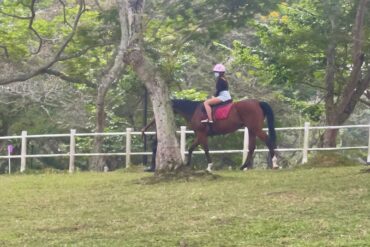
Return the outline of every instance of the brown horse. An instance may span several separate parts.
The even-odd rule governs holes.
[[[213,124],[201,123],[202,119],[207,118],[203,109],[203,102],[199,101],[181,100],[172,100],[172,105],[174,112],[183,116],[186,120],[190,129],[192,129],[195,133],[195,139],[189,150],[187,165],[190,165],[192,153],[196,147],[200,144],[204,150],[208,163],[207,171],[211,171],[212,165],[212,161],[209,154],[208,141],[208,136],[225,134],[234,132],[240,128],[247,127],[249,132],[249,150],[247,158],[244,163],[240,168],[242,170],[254,167],[253,166],[253,155],[256,145],[256,137],[259,137],[267,146],[269,150],[269,154],[268,167],[273,168],[278,168],[276,162],[276,158],[274,150],[276,147],[276,135],[274,125],[274,115],[271,107],[268,103],[250,99],[252,100],[244,100],[234,103],[230,111],[228,118],[223,120],[215,120]],[[263,130],[264,118],[267,117],[268,135]]]

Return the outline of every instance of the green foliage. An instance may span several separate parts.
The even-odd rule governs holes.
[[[196,101],[205,101],[203,100],[207,99],[208,93],[202,91],[198,91],[195,89],[187,89],[185,90],[174,92],[174,98],[179,99],[186,99]]]
[[[351,40],[350,36],[354,19],[354,14],[356,6],[353,2],[345,1],[337,1],[332,3],[316,1],[292,1],[288,4],[286,3],[280,4],[278,10],[260,18],[255,23],[264,53],[263,59],[274,69],[274,77],[271,83],[292,86],[296,88],[301,88],[299,97],[309,100],[309,96],[314,94],[315,90],[322,88],[324,77],[324,73],[326,66],[326,52],[328,43],[330,39],[335,39],[338,45],[336,57],[336,64],[338,68],[338,78],[345,78],[349,72],[347,67],[350,62],[351,56],[348,50]],[[330,16],[334,16],[336,24],[333,36],[331,34],[331,25],[329,19]],[[338,79],[336,82],[339,91],[345,81]],[[302,90],[302,83],[307,86]]]
[[[323,99],[326,93],[325,88],[326,52],[329,41],[334,39],[337,43],[336,54],[336,68],[335,93],[339,95],[347,82],[347,78],[350,72],[348,68],[352,58],[349,49],[352,41],[351,34],[354,21],[357,3],[343,0],[339,1],[292,1],[278,3],[277,9],[256,18],[248,23],[256,30],[257,42],[246,45],[239,41],[234,41],[232,54],[235,58],[234,65],[243,68],[262,82],[268,83],[282,95],[280,99],[289,104],[313,121],[323,120],[324,111]],[[330,18],[335,22],[335,28],[332,32]],[[370,18],[366,20],[370,24]]]
[[[21,58],[26,55],[28,55],[28,44],[32,43],[32,35],[28,29],[28,21],[10,17],[0,14],[0,44],[7,47],[8,51],[10,57],[17,59]],[[0,5],[0,9],[4,12],[12,15],[27,16],[29,13],[26,7],[19,1],[3,1]]]
[[[194,47],[201,45],[206,45],[215,41],[218,42],[223,38],[224,34],[233,28],[239,27],[245,25],[246,19],[252,18],[255,13],[262,12],[274,7],[273,6],[280,1],[275,0],[253,1],[220,1],[206,0],[169,2],[161,0],[148,3],[147,10],[151,15],[158,17],[150,19],[146,27],[145,38],[145,44],[147,51],[156,63],[161,69],[167,81],[173,81],[182,82],[187,72],[184,68],[188,68],[199,63],[199,54],[194,54]],[[219,13],[224,15],[224,18],[220,18],[213,13]],[[163,8],[164,4],[167,7]]]
[[[110,60],[114,53],[114,48],[112,45],[113,42],[118,42],[121,34],[116,22],[111,23],[111,19],[106,16],[107,12],[100,13],[93,11],[88,11],[83,14],[79,24],[79,27],[74,39],[68,46],[65,52],[66,55],[72,55],[77,53],[84,49],[89,49],[83,54],[73,59],[62,62],[61,63],[64,67],[66,72],[72,77],[84,79],[96,83],[96,79],[103,73],[101,68],[105,68]],[[105,25],[111,25],[110,28],[104,28]],[[112,11],[106,11],[109,13]],[[106,41],[109,44],[105,44]]]
[[[296,99],[296,97],[293,98],[287,97],[281,94],[277,95],[277,96],[280,101],[287,103],[294,109],[300,112],[302,116],[306,117],[311,121],[317,122],[320,121],[325,109],[324,110],[324,105],[321,103],[313,103]]]
[[[294,4],[292,7],[285,4],[280,4],[278,11],[272,12],[267,16],[261,17],[260,21],[255,22],[255,26],[258,31],[257,33],[261,42],[263,53],[259,53],[273,75],[271,82],[273,84],[293,86],[299,83],[311,83],[315,85],[320,85],[322,81],[314,79],[323,79],[314,77],[313,72],[325,70],[325,65],[324,60],[325,56],[324,51],[327,38],[323,35],[318,36],[317,33],[319,28],[317,22],[311,20],[313,17],[302,10],[301,12],[298,5],[296,10]],[[308,87],[306,92],[298,96],[303,97],[304,95],[307,100],[314,91]]]
[[[15,61],[29,57],[36,51],[40,41],[34,32],[29,28],[30,20],[28,19],[22,19],[1,14],[0,15],[0,29],[0,44],[8,48],[9,58]],[[78,10],[78,6],[74,5],[66,5],[66,20],[64,17],[62,5],[53,9],[53,15],[43,15],[36,11],[41,9],[46,12],[53,8],[52,1],[42,0],[44,1],[37,1],[35,5],[35,10],[37,13],[32,26],[44,41],[48,39],[48,45],[53,44],[55,49],[60,46],[60,41],[68,35],[71,31],[71,26],[67,23],[72,23]],[[0,5],[0,9],[5,13],[10,15],[22,17],[31,17],[30,1],[3,1]],[[100,27],[96,21],[97,13],[96,11],[88,11],[83,14],[80,24],[79,33],[91,37],[84,40],[86,42],[91,42],[95,39],[90,36],[94,33],[92,31],[87,34],[86,25],[90,25],[90,27]],[[76,42],[82,42],[75,39]],[[72,47],[68,47],[68,51]]]
[[[272,69],[264,62],[260,52],[257,48],[249,47],[245,45],[240,41],[234,39],[231,54],[234,59],[233,65],[243,72],[236,72],[236,77],[242,78],[244,73],[246,77],[257,78],[263,84],[270,83],[272,79],[272,72],[271,74]]]

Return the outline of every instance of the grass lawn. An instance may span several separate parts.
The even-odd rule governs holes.
[[[138,183],[138,179],[151,175],[140,172],[128,172],[60,174],[25,175],[0,176],[0,246],[191,246],[370,246],[370,173],[361,172],[364,166],[284,170],[275,171],[267,170],[254,170],[246,172],[234,171],[225,171],[215,172],[222,177],[214,180],[196,180],[188,182],[171,182],[148,185]]]

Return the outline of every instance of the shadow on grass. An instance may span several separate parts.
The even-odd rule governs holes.
[[[364,164],[360,163],[343,155],[339,153],[333,152],[329,153],[319,153],[310,158],[308,163],[295,168],[298,168],[309,169],[314,168],[321,168],[340,167],[359,166]]]
[[[364,168],[366,169],[361,169],[361,173],[370,173],[370,168]]]
[[[190,169],[191,168],[182,168],[181,170],[175,171],[156,172],[151,176],[143,177],[133,182],[135,183],[149,185],[161,183],[174,182],[182,182],[203,181],[207,181],[214,180],[222,178],[220,175],[217,175],[204,170],[199,171]]]

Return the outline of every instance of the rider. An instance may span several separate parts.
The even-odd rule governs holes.
[[[208,119],[201,120],[202,123],[213,123],[211,106],[214,105],[227,101],[231,100],[231,96],[228,89],[228,83],[225,77],[225,66],[221,64],[216,64],[213,69],[214,74],[216,78],[216,91],[213,97],[209,99],[208,99],[204,102],[204,106],[207,113]]]

